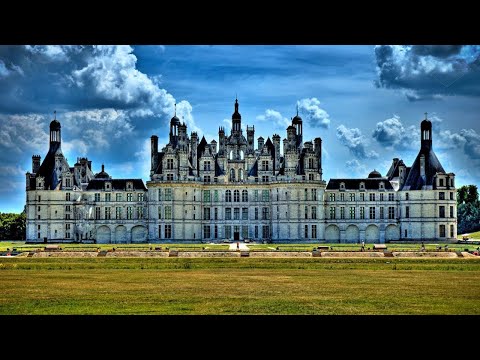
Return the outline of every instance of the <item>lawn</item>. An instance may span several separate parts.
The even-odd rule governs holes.
[[[0,263],[0,314],[480,314],[480,260],[463,259],[328,259],[322,258],[300,259],[264,259],[242,258],[227,259],[139,258],[1,258]]]
[[[475,239],[480,240],[480,231],[478,231],[476,232],[468,233],[469,240],[470,239]],[[461,240],[463,238],[463,234],[459,234],[457,238]]]

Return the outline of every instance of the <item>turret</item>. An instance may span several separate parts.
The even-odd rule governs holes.
[[[322,173],[322,148],[321,150],[322,144],[322,139],[319,137],[318,137],[314,139],[314,151],[317,158],[318,163],[318,167],[319,173]]]
[[[198,136],[197,132],[192,132],[190,138],[190,146],[192,162],[191,163],[194,168],[198,167],[197,166],[197,160],[198,156],[197,152],[198,142]]]
[[[279,135],[278,134],[274,134],[272,137],[272,142],[274,146],[275,152],[275,170],[279,170],[280,168],[280,141],[281,139]]]
[[[425,118],[421,123],[421,150],[425,152],[428,152],[432,147],[432,123],[427,118],[427,113],[425,113]]]
[[[255,129],[254,131],[254,126],[251,127],[247,126],[247,153],[254,153],[254,135]]]
[[[258,141],[258,150],[261,151],[264,145],[264,139],[263,137],[259,137],[257,141]]]
[[[61,151],[61,127],[60,123],[56,118],[56,111],[54,111],[55,116],[54,120],[50,123],[50,146],[49,151],[52,152],[56,153],[57,151]]]
[[[216,155],[217,149],[217,142],[214,140],[212,140],[210,144],[211,146],[212,151],[212,155]]]
[[[238,101],[238,99],[235,100],[235,106],[234,104],[235,109],[234,113],[232,115],[232,134],[241,132],[241,116],[238,110],[239,106]]]
[[[151,171],[154,172],[155,172],[158,166],[158,136],[154,135],[152,136],[151,137]]]
[[[32,158],[32,173],[37,173],[40,167],[41,163],[41,156],[39,155],[33,155]]]
[[[219,148],[218,150],[220,155],[223,155],[225,152],[225,131],[223,127],[219,127]]]

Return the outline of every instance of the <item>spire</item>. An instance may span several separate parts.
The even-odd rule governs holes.
[[[425,113],[425,120],[427,120],[427,114],[429,113],[425,112],[424,115]]]
[[[298,118],[298,110],[299,112],[298,108],[299,110],[298,106],[298,102],[296,108],[297,112],[297,114],[296,114]]]
[[[238,113],[238,106],[239,106],[237,97],[236,96],[235,105],[235,112]]]
[[[54,110],[54,120],[56,120],[56,110]]]
[[[176,116],[176,110],[177,104],[175,102],[175,112],[174,116]]]
[[[104,164],[102,162],[102,170],[100,171],[104,172]]]

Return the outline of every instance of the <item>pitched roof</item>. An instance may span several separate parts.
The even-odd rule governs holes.
[[[368,178],[364,179],[360,178],[361,179],[330,179],[327,185],[326,190],[336,190],[340,189],[340,183],[345,183],[345,189],[352,190],[360,190],[360,183],[363,182],[366,190],[378,190],[380,182],[383,182],[386,190],[394,190],[390,182],[387,178]]]
[[[61,153],[60,142],[51,142],[49,151],[43,161],[36,175],[37,176],[41,176],[45,178],[45,188],[47,189],[54,190],[57,186],[60,181],[57,176],[55,169],[55,155],[57,152]]]
[[[441,172],[446,173],[432,149],[426,150],[421,149],[411,167],[405,182],[402,187],[410,190],[421,190],[423,186],[432,186],[434,176],[437,172]],[[422,153],[425,157],[425,177],[423,178],[420,174],[420,160]]]
[[[147,190],[144,184],[142,179],[94,179],[89,182],[86,190],[101,190],[105,189],[105,182],[112,182],[112,190],[116,190],[123,191],[127,190],[126,185],[127,182],[133,182],[133,190],[142,190],[146,191]]]

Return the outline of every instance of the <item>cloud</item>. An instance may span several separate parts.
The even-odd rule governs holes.
[[[377,142],[386,147],[392,149],[404,150],[413,149],[417,149],[419,146],[420,137],[418,128],[412,125],[406,128],[401,121],[399,116],[395,115],[393,117],[377,123],[372,135],[372,136]]]
[[[361,163],[356,159],[353,159],[346,162],[346,167],[349,171],[349,172],[354,174],[355,176],[362,177],[362,178],[367,176],[367,170],[365,165]]]
[[[372,150],[367,151],[368,141],[359,128],[348,128],[341,124],[336,130],[336,135],[342,144],[346,146],[355,157],[360,158],[378,158],[378,153]]]
[[[257,120],[263,122],[268,122],[276,126],[284,129],[290,125],[291,123],[288,119],[282,116],[281,113],[275,110],[271,109],[267,109],[264,114],[260,115],[259,114],[256,118]]]
[[[314,98],[305,98],[296,102],[299,108],[299,112],[305,115],[308,122],[311,127],[316,128],[323,128],[327,129],[331,123],[328,113],[320,107],[320,102],[317,98],[313,97]]]
[[[1,60],[0,61],[0,78],[3,77],[4,77],[8,76],[10,72],[6,67],[5,63]]]
[[[418,45],[414,46],[406,45],[381,45],[374,48],[377,66],[377,77],[375,84],[378,88],[396,89],[401,90],[409,101],[415,101],[431,99],[439,99],[445,96],[457,95],[480,96],[480,45]]]

